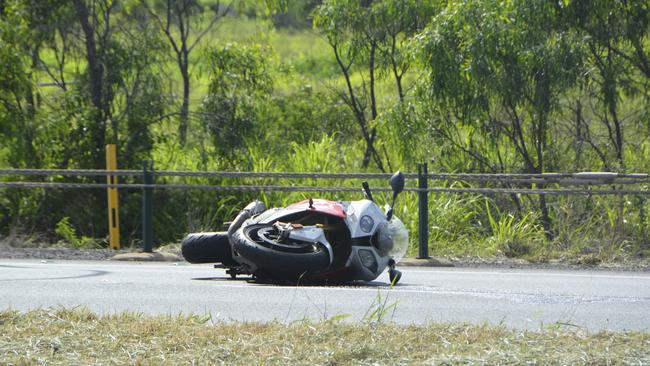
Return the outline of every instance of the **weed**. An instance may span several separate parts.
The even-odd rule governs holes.
[[[56,224],[55,233],[64,240],[59,242],[61,244],[68,245],[74,248],[82,249],[91,248],[100,248],[99,242],[95,239],[90,237],[82,236],[78,236],[74,228],[69,221],[69,217],[64,217]]]
[[[370,325],[375,326],[382,324],[386,321],[386,317],[390,314],[392,318],[397,308],[398,302],[394,301],[389,303],[389,292],[384,297],[379,289],[377,294],[372,303],[366,311],[363,317],[363,322]],[[391,283],[390,288],[394,287],[394,283]]]
[[[488,217],[492,235],[488,240],[495,249],[508,257],[520,257],[530,254],[531,250],[530,246],[543,236],[543,230],[537,223],[537,217],[532,213],[527,213],[517,220],[513,214],[502,214],[496,206],[491,207],[489,199],[485,197],[485,210]],[[492,210],[496,211],[497,217],[493,217]]]

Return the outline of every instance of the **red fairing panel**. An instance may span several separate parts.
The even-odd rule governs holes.
[[[291,205],[286,208],[288,209],[307,210],[311,210],[338,217],[345,218],[346,214],[343,207],[340,203],[333,201],[321,199],[313,199],[313,205],[314,206],[310,207],[309,200],[305,200]]]

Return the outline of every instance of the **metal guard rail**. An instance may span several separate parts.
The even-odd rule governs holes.
[[[194,189],[203,190],[239,192],[360,192],[361,188],[351,187],[327,187],[305,186],[248,186],[244,185],[224,186],[193,184],[112,184],[90,183],[58,183],[36,182],[0,182],[0,188],[18,188],[71,189],[105,189],[109,188],[128,189]],[[501,194],[542,195],[645,195],[650,194],[650,190],[634,189],[539,189],[513,188],[466,188],[434,187],[422,188],[406,187],[403,191],[412,192],[449,193]],[[373,187],[372,191],[391,192],[390,188]]]
[[[493,174],[475,173],[426,173],[427,180],[457,181],[500,182],[518,184],[562,184],[566,185],[601,184],[633,184],[650,183],[650,175],[642,173],[588,172],[580,172],[578,173],[552,173],[530,174],[515,173],[511,174],[497,173]],[[190,171],[168,171],[162,170],[150,172],[155,176],[168,177],[244,178],[282,178],[305,179],[387,179],[392,175],[388,173],[300,173],[278,172],[237,172],[215,171],[198,172]],[[69,169],[0,169],[0,175],[49,176],[142,176],[142,170],[119,170]],[[421,177],[418,173],[404,173],[406,179],[413,179]]]

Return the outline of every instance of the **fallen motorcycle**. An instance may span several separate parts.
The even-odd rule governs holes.
[[[335,283],[355,281],[373,281],[388,267],[390,283],[395,284],[401,279],[401,272],[395,269],[395,265],[405,254],[408,243],[408,233],[404,225],[392,212],[398,194],[404,189],[404,176],[398,171],[390,179],[392,190],[392,204],[383,212],[375,202],[368,184],[363,182],[364,199],[358,201],[340,202],[321,199],[308,199],[283,208],[267,209],[263,202],[255,201],[246,206],[229,225],[227,232],[203,232],[190,234],[182,240],[182,254],[189,263],[219,263],[214,267],[223,268],[233,279],[238,275],[252,275],[255,280],[298,280],[304,282],[326,282]]]

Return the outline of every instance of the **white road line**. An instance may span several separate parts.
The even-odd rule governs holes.
[[[507,300],[512,300],[511,297],[523,296],[534,297],[561,298],[571,298],[589,300],[597,299],[603,301],[638,302],[650,302],[650,298],[646,297],[624,296],[590,295],[580,295],[557,293],[550,293],[542,294],[535,292],[483,291],[440,289],[431,288],[421,289],[407,288],[399,286],[391,288],[378,286],[374,287],[332,287],[310,286],[257,285],[244,283],[238,284],[224,283],[222,282],[217,285],[216,289],[221,288],[275,290],[281,289],[299,291],[307,291],[314,292],[318,291],[333,292],[343,291],[348,292],[365,292],[380,293],[388,297],[390,293],[403,294],[416,294],[435,295],[439,296],[444,295],[461,296],[463,295],[475,297],[486,297]]]
[[[460,271],[450,270],[446,271],[434,270],[417,270],[403,269],[403,266],[400,270],[404,273],[428,273],[447,274],[445,275],[454,274],[483,275],[517,276],[535,276],[546,277],[550,276],[555,277],[568,277],[591,278],[623,279],[629,279],[650,280],[650,273],[646,276],[620,275],[583,274],[565,273],[541,272],[514,272],[506,271],[502,272],[498,271]]]

